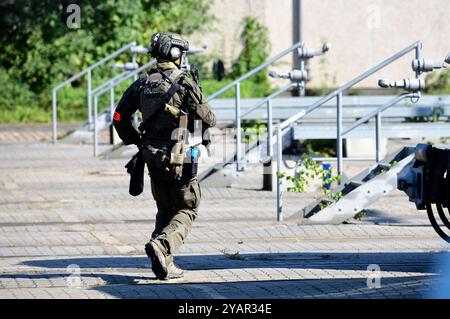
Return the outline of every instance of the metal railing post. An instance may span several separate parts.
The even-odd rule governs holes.
[[[240,82],[235,83],[235,105],[236,127],[236,170],[239,171],[241,170],[240,164],[241,158],[241,130],[240,99]]]
[[[336,124],[337,130],[336,148],[337,154],[337,169],[338,175],[344,174],[343,173],[343,143],[342,128],[343,122],[342,124],[343,119],[342,110],[342,92],[337,95],[337,126]]]
[[[422,59],[422,44],[421,42],[417,42],[417,45],[415,49],[415,58],[418,60]],[[421,74],[420,68],[418,68],[415,73],[416,73],[416,78],[419,79]]]
[[[53,116],[52,118],[54,130],[53,131],[53,143],[56,143],[57,138],[56,133],[57,120],[56,115],[57,111],[56,94],[57,91],[66,85],[78,79],[86,74],[88,75],[87,84],[87,94],[88,116],[88,125],[90,130],[92,126],[92,93],[93,95],[92,86],[92,70],[104,64],[113,58],[124,52],[132,47],[136,45],[136,43],[132,42],[117,50],[106,57],[64,81],[55,86],[52,91],[52,110]]]
[[[57,103],[56,99],[57,99],[56,91],[55,87],[53,90],[52,88],[52,138],[53,144],[56,144],[57,140],[57,106],[56,108]]]
[[[92,123],[92,98],[91,94],[92,90],[92,70],[93,69],[89,68],[87,74],[87,95],[88,113],[88,124],[89,128],[91,127]]]
[[[273,122],[272,109],[272,100],[268,100],[267,103],[267,153],[270,158],[272,158],[273,154],[272,135],[273,137],[273,127],[272,120]]]
[[[279,124],[277,127],[277,221],[282,221],[283,219],[282,187],[282,179],[280,175],[281,174],[282,160],[282,132],[281,127]]]
[[[114,113],[115,103],[114,98],[115,100],[114,91],[114,86],[112,86],[110,90],[110,115],[112,120],[112,118]]]
[[[110,90],[110,120],[109,118],[110,123],[111,123],[109,128],[110,136],[110,144],[113,145],[114,145],[114,130],[112,122],[113,122],[113,116],[115,109],[115,105],[114,86],[112,86]]]
[[[94,147],[93,146],[94,152],[94,157],[96,157],[98,153],[98,127],[97,123],[98,111],[98,96],[96,95],[94,95],[94,120],[93,125],[94,123],[93,141]]]
[[[133,122],[135,126],[137,126],[139,122],[138,113],[139,112],[135,112],[135,113],[133,117]],[[133,54],[132,60],[134,64],[135,62],[136,64],[136,54]],[[133,77],[133,81],[135,82],[138,78],[138,74],[136,73]]]
[[[375,116],[376,122],[375,128],[376,130],[376,162],[379,163],[381,159],[381,113],[377,113],[376,118]]]

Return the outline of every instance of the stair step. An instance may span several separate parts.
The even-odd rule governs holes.
[[[378,165],[379,167],[385,169],[389,169],[391,168],[391,164],[382,162],[379,162]]]
[[[362,185],[363,183],[364,185],[364,182],[360,180],[351,180],[347,182],[347,185],[351,185],[355,187],[358,187]]]
[[[382,197],[387,195],[392,190],[397,189],[397,174],[414,159],[414,151],[410,148],[404,148],[395,154],[386,157],[380,164],[376,166],[375,171],[381,167],[388,168],[374,175],[374,169],[365,170],[336,189],[336,191],[341,191],[343,194],[342,198],[335,202],[325,199],[314,202],[299,211],[300,219],[300,223],[304,225],[331,224],[338,224],[355,216],[357,212],[367,207]],[[335,204],[324,207],[320,201],[326,201]],[[398,164],[393,166],[389,164],[394,159]],[[354,186],[354,188],[348,187],[350,185]]]
[[[325,197],[321,200],[324,202],[327,202],[332,204],[336,202],[336,200],[331,198]]]

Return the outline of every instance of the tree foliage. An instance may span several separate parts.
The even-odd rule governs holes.
[[[157,31],[172,31],[187,35],[195,31],[205,30],[213,18],[208,13],[212,0],[136,0],[132,1],[116,0],[94,1],[90,0],[68,1],[42,0],[38,1],[20,0],[7,0],[0,3],[0,84],[3,88],[7,85],[12,88],[7,93],[2,89],[0,100],[0,108],[4,109],[41,101],[43,108],[47,107],[49,93],[52,86],[84,69],[115,50],[132,41],[142,44],[148,43],[151,34]],[[69,29],[65,23],[69,14],[65,11],[70,3],[77,3],[81,9],[81,27],[77,29]],[[105,77],[111,68],[107,68],[99,74]],[[84,83],[78,82],[75,86]]]
[[[426,78],[426,86],[424,92],[428,94],[450,94],[450,70],[443,70],[445,71],[437,72],[433,72],[428,74]]]
[[[244,18],[244,26],[241,37],[243,48],[239,56],[232,66],[232,75],[236,77],[244,74],[261,64],[268,59],[271,50],[267,26],[258,21],[256,17],[248,16]],[[254,83],[268,84],[268,73],[267,68],[256,74],[252,79]]]

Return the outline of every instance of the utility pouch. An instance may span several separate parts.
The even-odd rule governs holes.
[[[143,150],[143,158],[144,160],[149,166],[158,168],[159,169],[163,169],[167,168],[169,163],[169,159],[167,155],[167,150],[166,148],[156,149],[149,145],[147,145]]]
[[[186,153],[184,145],[184,141],[178,141],[180,142],[176,142],[172,149],[170,156],[170,163],[172,166],[175,172],[175,179],[180,180],[183,174],[183,167]]]
[[[178,108],[166,103],[164,107],[164,111],[170,115],[175,118],[179,118],[181,113],[181,110]]]
[[[186,153],[186,145],[187,123],[188,120],[187,115],[181,115],[179,119],[179,129],[177,133],[176,139],[177,141],[172,149],[170,156],[170,162],[174,167],[176,175],[176,179],[180,180],[182,176],[183,170],[183,166],[185,161]]]
[[[178,142],[177,141],[172,149],[170,159],[170,164],[177,165],[183,165],[184,163],[185,157],[185,153],[184,142],[182,141]]]

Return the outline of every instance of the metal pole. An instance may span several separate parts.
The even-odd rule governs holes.
[[[292,15],[293,23],[293,28],[292,33],[293,39],[293,43],[297,43],[303,41],[303,37],[302,26],[303,18],[302,13],[303,5],[302,0],[292,0],[292,7],[293,17]],[[299,69],[300,65],[299,64],[299,60],[298,51],[296,50],[293,55],[293,69]]]
[[[272,158],[273,154],[273,147],[272,143],[273,133],[273,125],[272,120],[273,122],[272,109],[272,100],[268,100],[267,103],[267,153],[270,158]]]
[[[57,137],[56,134],[57,134],[56,130],[56,120],[57,122],[56,115],[57,117],[56,110],[56,91],[54,88],[52,91],[52,136],[53,144],[56,144]]]
[[[418,60],[422,58],[422,43],[420,42],[418,42],[416,47],[415,50],[416,59]],[[419,67],[416,71],[416,78],[419,79],[421,74]]]
[[[299,41],[297,42],[302,42],[303,40],[303,0],[298,0],[299,2],[299,6],[298,10],[299,18],[298,28],[299,36]]]
[[[56,108],[57,103],[56,99],[57,99],[56,91],[54,88],[52,91],[52,136],[53,144],[56,144],[57,140],[57,106]]]
[[[342,123],[343,119],[342,112],[342,92],[337,95],[337,137],[336,143],[337,157],[337,170],[339,175],[343,174],[343,148]]]
[[[378,164],[381,160],[381,113],[377,113],[376,118],[376,161]]]
[[[293,42],[295,43],[303,41],[303,0],[292,0],[293,14]],[[305,68],[305,63],[304,59],[300,57],[298,49],[294,51],[293,58],[293,69],[298,69],[304,72]],[[293,96],[304,96],[305,94],[304,84],[303,80],[297,88],[297,90],[293,90],[292,93]]]
[[[236,127],[236,170],[239,171],[241,170],[240,164],[241,158],[241,125],[240,104],[240,84],[238,81],[235,85],[235,105]]]
[[[283,220],[282,199],[282,179],[280,176],[281,172],[282,160],[282,132],[281,127],[279,124],[277,127],[277,221],[281,221]]]
[[[114,145],[114,130],[112,122],[113,122],[113,116],[115,109],[115,103],[114,98],[115,100],[114,91],[114,86],[112,86],[110,90],[110,121],[111,123],[109,128],[110,136],[110,144],[113,145]]]
[[[304,96],[306,95],[306,91],[305,86],[306,85],[305,81],[301,81],[299,84],[298,88],[299,96]],[[306,70],[305,65],[305,61],[302,57],[300,63],[300,68],[301,72],[305,72]]]
[[[112,116],[113,118],[115,104],[114,99],[114,87],[112,86],[110,90],[110,111],[111,119],[112,121]]]
[[[88,76],[87,83],[87,93],[88,111],[88,126],[90,130],[92,123],[92,99],[91,95],[92,87],[92,72],[91,68],[88,69],[87,78]]]
[[[135,112],[133,117],[133,121],[134,125],[136,125],[137,126],[139,121],[138,116],[138,112]],[[136,56],[135,52],[132,56],[132,63],[135,64],[136,64]],[[133,81],[136,81],[138,78],[138,74],[136,73],[133,77]]]
[[[94,152],[94,157],[96,157],[98,153],[98,135],[97,137],[98,131],[97,123],[98,109],[98,98],[96,94],[94,97],[94,132],[93,136]]]

